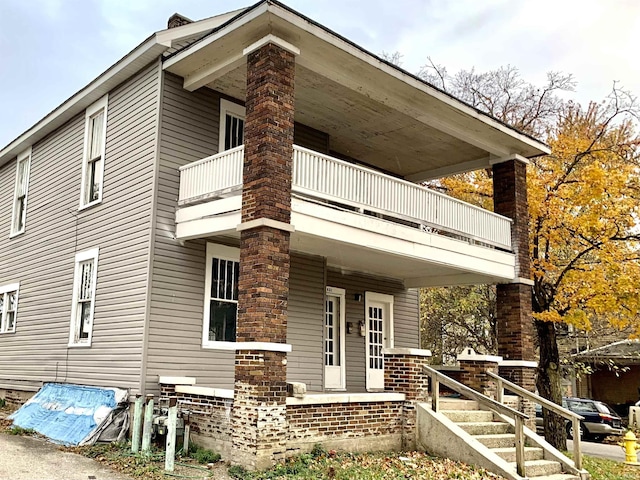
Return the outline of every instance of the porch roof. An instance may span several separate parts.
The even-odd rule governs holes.
[[[165,69],[184,78],[184,86],[188,91],[207,86],[233,98],[245,100],[246,70],[245,49],[270,34],[289,43],[300,52],[296,60],[296,121],[330,134],[331,149],[412,181],[419,181],[455,173],[485,168],[506,159],[522,157],[529,158],[548,153],[548,147],[535,139],[462,102],[405,71],[379,58],[330,30],[274,0],[264,0],[241,12],[199,40],[174,53],[164,64]]]

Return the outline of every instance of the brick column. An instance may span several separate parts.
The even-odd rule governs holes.
[[[428,364],[428,360],[431,356],[431,352],[426,350],[407,348],[393,348],[384,350],[384,358],[385,364],[384,377],[385,391],[397,393],[403,393],[407,396],[403,406],[403,416],[402,423],[403,427],[402,440],[402,450],[416,450],[416,403],[427,401],[428,393],[428,377],[421,367]]]
[[[529,221],[526,178],[526,163],[519,160],[510,160],[493,166],[494,204],[494,211],[512,219],[512,246],[517,259],[514,283],[497,285],[497,309],[498,353],[505,361],[500,369],[500,375],[530,391],[535,391],[535,361],[534,332],[532,314],[532,287],[529,250]],[[529,415],[535,421],[535,413],[529,401],[520,401],[520,410]]]
[[[476,354],[472,348],[466,348],[457,358],[461,368],[460,379],[461,383],[493,399],[496,399],[496,385],[495,381],[487,375],[487,371],[498,375],[498,365],[502,358],[497,356]]]
[[[242,209],[242,223],[238,228],[240,232],[240,263],[234,397],[232,420],[234,457],[232,461],[249,469],[262,469],[285,457],[287,428],[286,415],[286,341],[290,259],[290,221],[294,112],[294,86],[295,54],[270,40],[247,53],[247,80]]]
[[[493,166],[494,211],[512,219],[512,244],[516,259],[515,277],[513,283],[497,285],[498,354],[506,360],[521,360],[530,361],[534,360],[534,334],[532,316],[532,298],[529,247],[529,221],[526,178],[526,164],[519,160],[510,160]]]

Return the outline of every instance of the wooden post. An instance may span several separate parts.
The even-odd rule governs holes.
[[[573,436],[573,450],[574,464],[577,469],[581,470],[582,468],[581,440],[581,432],[580,421],[575,416],[572,420]]]
[[[432,409],[435,413],[439,411],[439,382],[438,378],[437,373],[431,375],[432,389]]]
[[[500,379],[496,379],[496,385],[497,389],[496,396],[496,401],[497,401],[502,404],[505,402],[503,402],[504,396],[504,388],[503,383],[501,377]]]
[[[153,418],[154,394],[150,394],[146,396],[146,404],[145,408],[143,428],[142,443],[142,453],[150,454],[151,446],[151,439]]]
[[[190,425],[187,420],[186,422],[185,420],[184,430],[183,445],[183,449],[184,455],[188,455],[189,453],[189,443],[190,429]]]
[[[136,394],[136,400],[134,406],[133,430],[132,435],[132,442],[131,451],[137,454],[140,449],[141,436],[143,404],[144,400],[140,394]]]
[[[525,452],[524,445],[523,424],[523,420],[519,415],[515,415],[515,439],[516,459],[517,473],[522,477],[526,477],[525,468]]]
[[[171,397],[169,401],[169,405],[167,425],[166,450],[165,455],[165,470],[172,472],[174,469],[175,455],[176,439],[177,417],[177,400],[175,397]]]

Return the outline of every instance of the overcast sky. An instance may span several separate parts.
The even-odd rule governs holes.
[[[573,74],[578,83],[574,98],[582,103],[604,100],[615,80],[636,95],[640,95],[640,0],[285,0],[286,4],[375,53],[400,51],[404,68],[415,74],[429,57],[453,73],[460,69],[486,70],[509,64],[518,67],[526,80],[541,84],[550,70]],[[6,145],[153,33],[165,28],[168,17],[176,11],[194,20],[251,5],[252,0],[0,0],[0,149]]]

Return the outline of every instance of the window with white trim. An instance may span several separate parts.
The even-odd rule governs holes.
[[[76,254],[75,261],[74,283],[73,290],[73,300],[71,316],[71,322],[69,346],[90,346],[91,342],[94,316],[96,284],[99,249],[96,248]]]
[[[26,223],[26,214],[29,178],[31,155],[31,147],[17,156],[17,165],[13,207],[12,213],[11,232],[11,236],[20,234],[25,231]]]
[[[83,153],[82,176],[80,208],[87,207],[101,202],[102,198],[105,154],[108,95],[104,97],[86,109],[85,120],[84,153]]]
[[[14,333],[16,328],[18,301],[19,283],[14,284],[0,286],[0,334],[7,333]]]
[[[231,149],[244,144],[244,130],[246,110],[244,106],[234,103],[224,99],[220,99],[220,125],[219,148],[219,152]]]
[[[239,249],[216,244],[207,243],[206,261],[205,296],[203,331],[203,347],[221,348],[236,341],[236,330],[238,295]]]

